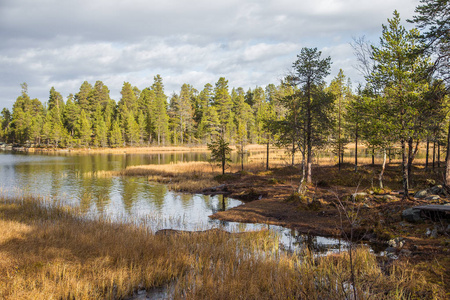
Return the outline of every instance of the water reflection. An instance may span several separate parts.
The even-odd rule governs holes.
[[[182,161],[204,160],[208,159],[208,153],[181,153],[135,154],[54,155],[36,154],[14,154],[0,151],[0,187],[3,194],[9,196],[29,194],[79,207],[89,216],[102,216],[112,220],[138,223],[143,221],[154,231],[170,228],[184,230],[203,230],[220,226],[229,231],[241,231],[258,230],[269,227],[263,224],[243,224],[209,219],[209,215],[240,205],[240,201],[219,195],[215,196],[183,194],[171,192],[163,185],[150,182],[141,177],[93,177],[91,173],[100,171],[119,170],[128,166],[146,164],[166,163]],[[269,226],[271,230],[278,232],[282,243],[287,250],[296,250],[306,246],[319,250],[325,244],[342,245],[338,240],[299,235],[294,231],[277,226]]]

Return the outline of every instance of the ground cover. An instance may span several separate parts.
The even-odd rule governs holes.
[[[243,172],[238,164],[230,166],[226,175],[220,175],[220,171],[207,163],[189,163],[169,165],[129,167],[121,175],[145,175],[151,180],[168,183],[170,188],[177,190],[211,194],[222,194],[245,201],[244,205],[214,214],[211,218],[227,221],[274,224],[294,228],[303,233],[328,236],[348,236],[351,232],[356,240],[370,241],[378,244],[383,250],[391,247],[389,255],[422,270],[422,274],[431,282],[437,283],[449,293],[450,247],[448,220],[431,221],[427,220],[417,223],[410,223],[402,219],[402,212],[409,207],[428,204],[444,204],[449,202],[448,197],[442,196],[432,200],[414,198],[414,192],[438,184],[441,178],[441,170],[436,167],[434,172],[424,169],[423,161],[419,160],[413,169],[413,183],[416,190],[411,190],[410,199],[404,200],[401,194],[401,176],[398,161],[393,160],[386,167],[384,178],[384,190],[378,187],[378,178],[381,168],[379,164],[371,165],[371,159],[366,158],[356,173],[352,164],[344,164],[340,171],[333,162],[323,160],[314,166],[313,177],[313,184],[309,185],[305,195],[296,194],[301,172],[299,167],[286,165],[285,159],[270,163],[273,167],[266,170],[262,160],[246,164]],[[349,212],[357,215],[354,224],[350,224],[344,215]],[[393,248],[388,244],[398,240],[403,241]],[[178,182],[187,183],[185,187]]]
[[[18,199],[0,198],[0,299],[126,299],[141,290],[150,295],[155,291],[166,293],[176,299],[298,299],[345,299],[356,293],[358,298],[399,299],[413,298],[430,299],[446,296],[438,284],[428,282],[413,268],[401,261],[383,264],[378,263],[374,255],[362,248],[352,251],[352,265],[348,253],[316,258],[308,252],[296,255],[279,251],[276,241],[268,231],[243,234],[232,234],[217,230],[199,233],[155,234],[144,227],[114,223],[107,220],[87,220],[77,210],[42,203],[39,199],[30,197]]]

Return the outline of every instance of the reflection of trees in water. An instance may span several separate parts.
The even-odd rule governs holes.
[[[321,253],[326,252],[331,249],[341,249],[342,245],[340,240],[336,243],[324,244],[319,241],[318,236],[313,235],[309,234],[299,234],[293,230],[290,233],[294,240],[292,244],[300,249],[307,249],[312,252]]]
[[[56,163],[54,164],[50,164],[51,171],[50,186],[51,184],[50,190],[50,194],[53,199],[57,199],[60,195],[60,191],[63,185],[65,179],[63,177],[63,168],[61,164]]]
[[[112,188],[113,184],[113,179],[111,178],[95,178],[94,181],[95,188],[93,192],[93,199],[95,202],[97,209],[98,213],[103,213],[106,206],[109,205],[110,201],[111,201],[110,196],[110,192]]]
[[[138,197],[137,196],[141,189],[141,186],[137,180],[138,179],[132,178],[122,178],[121,183],[122,181],[122,188],[120,192],[124,206],[126,212],[130,213],[132,208],[135,201]]]
[[[211,210],[212,212],[213,208],[212,202],[211,200],[211,196],[209,195],[198,195],[198,197],[200,197],[207,210]]]
[[[220,194],[216,196],[218,199],[218,201],[216,205],[213,205],[211,200],[210,202],[210,206],[209,207],[211,208],[212,214],[214,214],[220,211],[225,211],[228,205],[228,198],[221,194]]]
[[[192,206],[193,196],[193,195],[185,193],[181,193],[176,196],[178,199],[181,199],[182,206],[185,210],[186,209]]]
[[[161,211],[163,207],[165,202],[165,198],[167,194],[167,188],[165,185],[159,184],[144,184],[142,187],[142,195],[141,195],[150,206],[155,206],[157,212]]]

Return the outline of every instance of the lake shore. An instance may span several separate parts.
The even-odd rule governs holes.
[[[302,298],[312,294],[320,298],[341,299],[354,292],[345,288],[351,281],[353,267],[359,271],[355,274],[355,292],[380,299],[399,299],[414,298],[429,299],[445,297],[445,290],[437,284],[429,282],[414,268],[403,260],[380,264],[374,255],[365,248],[354,250],[352,264],[347,253],[314,258],[308,250],[299,256],[280,251],[269,231],[265,231],[234,235],[217,229],[199,234],[180,233],[176,234],[154,234],[144,226],[116,223],[102,219],[86,220],[76,209],[56,206],[43,206],[39,199],[29,197],[20,199],[0,199],[0,298],[5,299],[65,299],[69,298],[82,299],[134,299],[138,294],[150,296],[157,294],[176,299],[279,299]]]
[[[109,147],[79,147],[65,148],[43,147],[30,147],[7,145],[3,145],[0,149],[19,152],[28,152],[63,153],[86,154],[121,154],[158,153],[162,153],[171,152],[175,153],[180,152],[207,152],[209,151],[206,144],[202,145],[176,146],[169,146],[147,145],[132,147],[133,146],[117,147],[113,148]],[[247,151],[266,151],[266,145],[253,144],[245,146]],[[277,150],[278,148],[271,146],[270,150]],[[236,150],[236,146],[229,146],[234,150]]]
[[[133,176],[148,176],[149,180],[165,183],[175,190],[194,193],[221,194],[245,201],[243,205],[213,214],[210,218],[226,221],[250,223],[263,223],[283,226],[294,229],[301,233],[314,235],[348,237],[352,233],[356,240],[364,240],[377,243],[388,250],[392,241],[402,240],[401,247],[397,245],[390,250],[395,257],[405,261],[413,260],[414,264],[428,270],[430,275],[441,265],[446,270],[450,270],[448,220],[442,223],[429,221],[414,224],[402,220],[402,211],[413,206],[428,204],[441,204],[450,202],[448,198],[443,197],[433,200],[423,200],[419,199],[403,200],[399,192],[402,182],[398,182],[399,164],[387,165],[384,184],[389,187],[383,190],[373,186],[374,177],[378,174],[380,166],[363,165],[356,174],[351,164],[345,164],[340,172],[336,165],[315,165],[313,173],[314,185],[308,185],[305,196],[300,196],[295,193],[300,181],[300,170],[296,167],[278,165],[266,171],[261,163],[246,165],[244,171],[239,170],[239,165],[232,165],[226,174],[221,176],[218,169],[212,168],[205,163],[186,163],[181,165],[174,164],[170,166],[134,166],[122,171],[120,175]],[[439,173],[425,173],[421,165],[414,168],[416,186],[426,188],[430,181],[439,182]],[[448,271],[446,275],[431,275],[433,282],[443,279],[446,290],[450,291]],[[355,216],[353,227],[346,216]],[[432,237],[428,232],[435,227],[437,234]],[[351,195],[357,193],[356,201],[352,201]],[[185,181],[187,188],[177,184]]]

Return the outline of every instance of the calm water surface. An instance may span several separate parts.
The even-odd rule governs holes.
[[[175,153],[153,154],[94,154],[86,155],[22,154],[0,151],[0,190],[2,194],[11,197],[31,194],[42,197],[50,201],[59,201],[67,205],[78,206],[89,216],[102,216],[118,221],[139,223],[146,222],[154,231],[167,228],[187,230],[201,230],[220,227],[230,231],[257,230],[268,226],[261,224],[246,224],[213,220],[208,217],[218,211],[241,205],[241,201],[221,196],[196,195],[170,192],[165,185],[149,182],[144,178],[123,177],[97,178],[87,175],[92,172],[124,169],[128,166],[147,164],[158,164],[183,161],[204,161],[208,159],[208,153]],[[269,227],[278,232],[282,243],[287,248],[296,248],[300,245],[307,246],[326,251],[338,251],[342,246],[339,240],[299,235],[294,231],[277,226]]]

